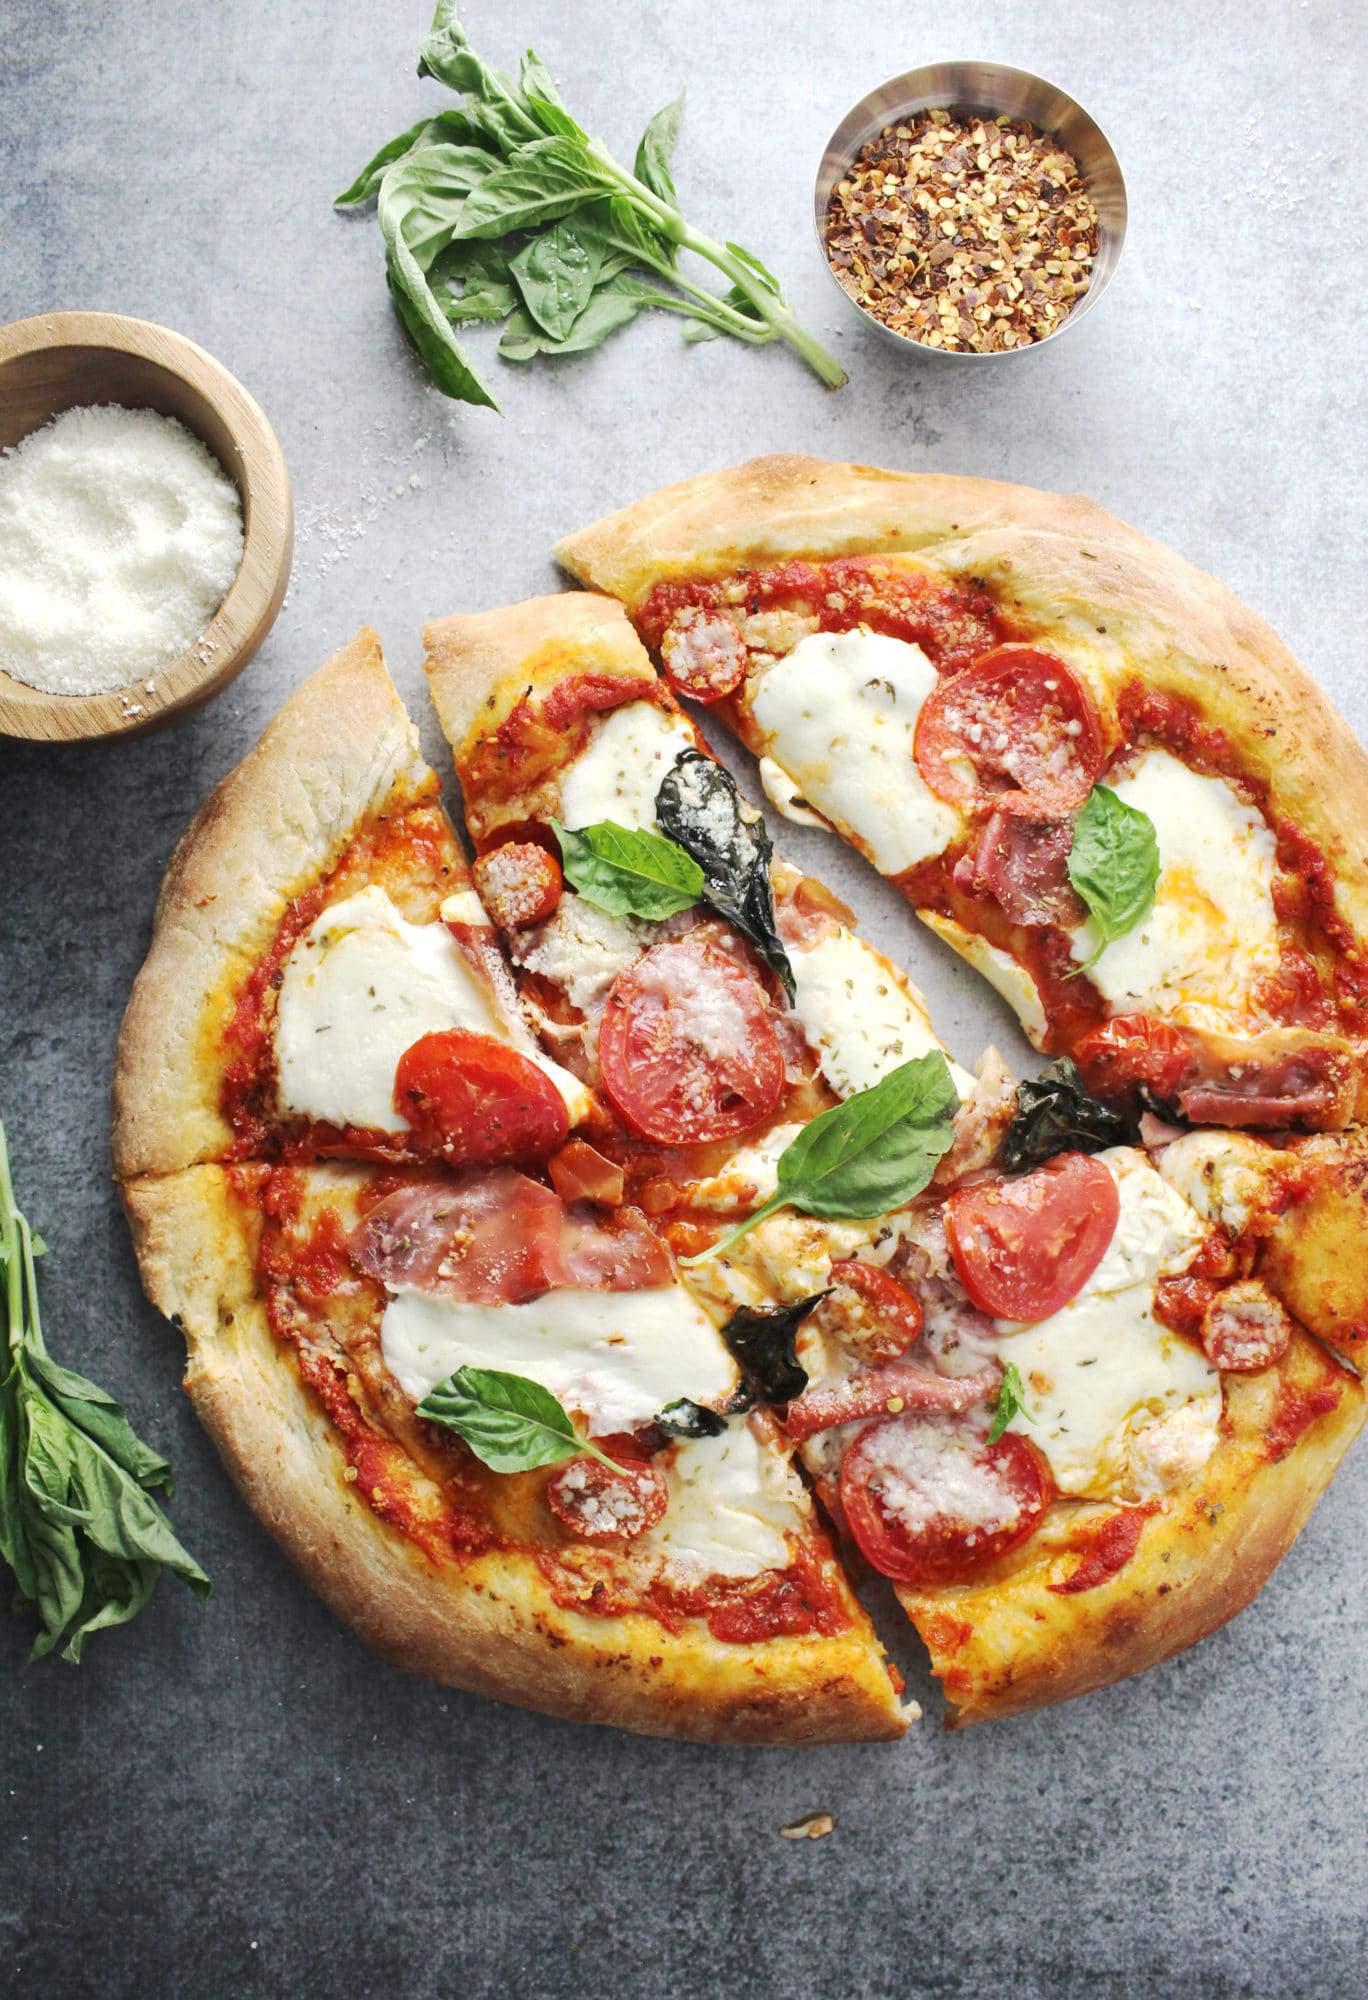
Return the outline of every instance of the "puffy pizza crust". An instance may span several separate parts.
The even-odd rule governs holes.
[[[227,1171],[205,1164],[174,1175],[134,1179],[123,1190],[143,1282],[151,1300],[179,1326],[187,1341],[186,1389],[238,1489],[303,1577],[364,1640],[397,1666],[463,1689],[570,1719],[697,1741],[800,1744],[897,1737],[907,1724],[865,1614],[845,1590],[852,1627],[843,1636],[787,1636],[752,1645],[718,1642],[700,1620],[673,1635],[649,1617],[592,1618],[560,1608],[531,1558],[504,1550],[439,1564],[372,1511],[349,1485],[336,1433],[269,1327],[255,1274],[254,1212],[235,1198]]]
[[[1235,743],[1245,767],[1268,787],[1271,808],[1315,841],[1334,870],[1338,911],[1358,938],[1368,937],[1368,758],[1315,683],[1268,627],[1217,581],[1084,498],[978,479],[900,473],[783,454],[764,458],[664,489],[558,543],[556,557],[574,577],[636,608],[658,581],[809,558],[869,554],[913,556],[954,576],[982,579],[1029,623],[1077,639],[1111,677],[1135,671],[1152,687],[1191,702]]]
[[[122,1026],[115,1060],[113,1154],[118,1176],[170,1172],[224,1155],[235,1138],[220,1109],[221,1037],[229,1009],[229,993],[268,946],[289,901],[330,866],[362,820],[381,807],[397,786],[432,782],[413,727],[390,681],[376,634],[365,630],[306,680],[275,718],[254,750],[217,786],[176,847],[159,893],[149,953],[136,980]]]
[[[1360,1382],[1300,1331],[1279,1366],[1256,1374],[1224,1376],[1226,1408],[1221,1442],[1198,1481],[1171,1496],[1146,1520],[1133,1556],[1113,1576],[1090,1589],[1064,1595],[1050,1588],[1073,1575],[1098,1527],[1120,1510],[1103,1505],[1058,1506],[1025,1548],[975,1584],[932,1591],[898,1590],[900,1600],[926,1643],[948,1703],[947,1727],[961,1727],[1070,1699],[1139,1673],[1206,1637],[1251,1601],[1298,1535],[1368,1413]],[[1334,1406],[1314,1416],[1281,1456],[1271,1456],[1298,1398],[1334,1397]]]

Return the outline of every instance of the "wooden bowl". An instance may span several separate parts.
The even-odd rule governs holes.
[[[56,312],[0,327],[0,448],[12,446],[55,415],[75,406],[112,403],[146,407],[178,419],[208,446],[239,491],[244,516],[244,550],[238,572],[222,604],[189,651],[126,688],[86,695],[53,694],[27,686],[0,668],[0,733],[34,739],[69,741],[134,735],[180,718],[211,700],[248,664],[270,629],[286,591],[293,545],[293,515],[289,477],[280,446],[262,410],[233,377],[203,349],[165,327],[108,312]]]

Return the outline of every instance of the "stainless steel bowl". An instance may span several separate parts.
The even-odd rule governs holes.
[[[1005,65],[974,60],[925,65],[889,79],[859,100],[837,125],[823,152],[814,188],[814,218],[823,262],[843,299],[877,333],[903,351],[952,362],[985,362],[1007,360],[1042,349],[1067,334],[1098,303],[1120,260],[1127,228],[1127,196],[1117,154],[1094,119],[1066,92],[1039,76]],[[1088,291],[1060,325],[1042,339],[1024,346],[986,353],[938,349],[892,330],[861,306],[839,282],[827,256],[824,224],[831,194],[864,146],[888,126],[934,107],[956,108],[980,115],[1024,120],[1059,139],[1078,162],[1099,217],[1099,240]]]

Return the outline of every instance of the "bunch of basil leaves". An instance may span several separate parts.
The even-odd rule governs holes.
[[[384,242],[389,286],[397,312],[437,388],[455,399],[497,409],[499,404],[464,355],[452,328],[465,322],[506,321],[498,352],[513,362],[592,349],[648,306],[684,315],[686,340],[708,340],[724,334],[753,345],[786,341],[829,387],[846,379],[838,363],[796,322],[776,280],[759,259],[734,242],[718,242],[692,226],[681,213],[670,166],[682,112],[681,97],[650,119],[629,173],[567,112],[540,58],[527,51],[517,81],[477,57],[450,0],[440,0],[419,56],[419,70],[461,94],[464,104],[419,121],[380,149],[336,202],[351,209],[375,199]],[[717,268],[729,282],[724,295],[698,283],[679,265],[682,250]]]

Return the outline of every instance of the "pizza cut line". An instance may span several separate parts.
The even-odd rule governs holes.
[[[765,829],[712,756],[621,609],[603,596],[561,595],[427,630],[431,691],[454,752],[474,860],[469,868],[369,634],[309,680],[207,806],[168,871],[152,949],[130,1004],[116,1074],[115,1158],[149,1296],[179,1323],[190,1347],[186,1385],[239,1485],[308,1579],[370,1641],[402,1664],[470,1689],[561,1714],[659,1733],[728,1741],[820,1741],[896,1735],[906,1726],[899,1686],[842,1563],[889,1576],[930,1653],[957,1722],[1006,1714],[1088,1690],[1164,1658],[1203,1635],[1251,1597],[1292,1540],[1364,1418],[1352,1357],[1364,1320],[1358,1232],[1365,1156],[1345,1096],[1357,1060],[1336,877],[1321,877],[1314,908],[1278,897],[1279,925],[1314,967],[1322,996],[1313,1028],[1303,1019],[1173,1017],[1209,1065],[1211,1037],[1313,1036],[1315,1086],[1296,1121],[1205,1118],[1114,1063],[1017,1087],[991,1050],[973,1074],[942,1051],[919,994],[822,886],[770,853]],[[442,1417],[454,1384],[498,1374],[548,1392],[585,1449],[516,1471],[502,1470]],[[990,606],[936,612],[957,672],[1023,639]],[[589,531],[598,581],[629,595],[612,551],[643,569],[637,612],[664,580],[641,563],[639,526]],[[838,826],[831,798],[773,758],[766,785]],[[1083,1038],[1046,1023],[1040,1040],[1087,1058]]]

